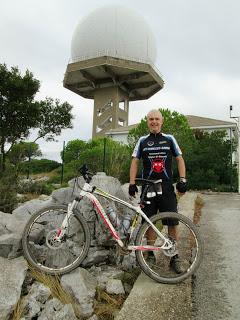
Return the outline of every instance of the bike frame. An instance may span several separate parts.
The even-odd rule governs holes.
[[[145,214],[141,209],[140,206],[135,206],[104,191],[96,187],[90,185],[86,181],[80,193],[80,199],[87,197],[93,204],[96,210],[97,211],[114,238],[120,247],[125,247],[123,242],[120,236],[112,224],[107,214],[99,201],[94,194],[98,195],[118,203],[123,205],[134,211],[136,213],[140,214],[149,224],[157,234],[163,241],[163,245],[158,247],[149,245],[138,246],[132,245],[127,246],[127,250],[133,251],[137,250],[146,251],[158,251],[163,249],[167,250],[171,249],[173,245],[171,241],[162,234]],[[73,213],[74,208],[78,205],[79,199],[74,199],[68,206],[68,210],[67,214],[64,219],[55,239],[57,241],[61,241],[61,239],[64,235],[68,224],[68,220]],[[135,226],[132,223],[131,227],[130,238],[131,238]]]

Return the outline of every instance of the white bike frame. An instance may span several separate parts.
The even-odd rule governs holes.
[[[111,222],[107,214],[98,199],[93,195],[95,194],[121,204],[125,206],[139,214],[145,219],[157,234],[163,241],[162,245],[158,247],[149,245],[142,245],[140,246],[130,245],[125,249],[132,251],[132,250],[151,251],[167,250],[171,249],[173,245],[171,241],[162,234],[145,214],[141,209],[140,206],[135,206],[108,193],[96,187],[90,185],[86,181],[80,193],[80,198],[87,197],[93,204],[95,208],[101,217],[117,243],[122,247],[125,247],[119,235],[114,227]],[[68,224],[68,220],[73,213],[74,208],[78,205],[78,200],[73,200],[73,202],[69,203],[67,215],[65,217],[55,239],[57,241],[61,241],[61,239],[64,235]],[[136,226],[132,226],[130,233],[130,238],[135,227]]]

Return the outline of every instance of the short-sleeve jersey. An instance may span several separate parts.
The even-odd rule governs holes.
[[[139,139],[134,149],[132,156],[139,159],[142,159],[143,163],[143,168],[142,177],[146,179],[151,179],[153,180],[162,179],[163,182],[168,183],[166,182],[172,183],[172,156],[176,157],[183,154],[180,149],[176,140],[173,135],[161,133],[156,134],[150,133],[149,135],[143,136]]]

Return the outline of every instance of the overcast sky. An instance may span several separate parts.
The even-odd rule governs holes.
[[[229,121],[229,105],[233,105],[235,115],[240,115],[240,21],[239,17],[240,5],[239,0],[163,0],[59,0],[0,0],[0,63],[6,63],[8,67],[17,66],[24,73],[28,68],[41,83],[40,91],[37,95],[37,99],[43,99],[47,96],[58,98],[63,102],[67,101],[74,106],[73,110],[74,118],[74,128],[70,130],[65,130],[55,143],[38,142],[45,156],[51,159],[60,160],[59,155],[63,141],[78,139],[86,140],[91,139],[93,106],[93,101],[82,98],[63,87],[62,83],[65,71],[71,54],[70,48],[73,32],[80,19],[84,17],[97,8],[109,4],[121,5],[131,9],[145,17],[155,36],[158,51],[156,64],[164,79],[166,87],[148,100],[130,103],[129,124],[137,123],[150,109],[158,107],[166,107],[184,114],[189,114]]]

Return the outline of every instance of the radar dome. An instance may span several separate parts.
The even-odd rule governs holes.
[[[100,8],[94,11],[80,21],[75,30],[72,38],[71,51],[72,62],[75,62],[102,56],[110,56],[135,61],[154,64],[156,57],[156,47],[153,34],[145,19],[134,12],[123,7],[115,6],[109,6]]]

